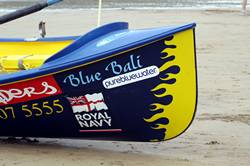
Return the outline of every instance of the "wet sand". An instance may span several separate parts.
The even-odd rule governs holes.
[[[6,143],[2,138],[0,141],[0,165],[72,165],[84,165],[93,166],[100,165],[109,166],[142,165],[162,166],[163,165],[190,165],[194,166],[207,165],[224,165],[228,166],[241,165],[249,165],[250,161],[250,85],[250,60],[249,56],[250,50],[250,16],[243,16],[239,11],[233,10],[178,10],[157,10],[153,11],[147,10],[104,10],[102,18],[103,23],[107,23],[113,21],[129,21],[131,28],[144,28],[170,25],[174,25],[192,22],[197,22],[196,38],[197,46],[198,80],[199,92],[197,112],[196,117],[192,125],[184,134],[177,138],[167,142],[153,143],[144,143],[101,141],[70,140],[66,139],[38,139],[41,141],[35,144],[29,143]],[[5,25],[0,28],[1,37],[34,37],[38,36],[37,24],[43,18],[47,23],[48,36],[75,35],[83,34],[96,25],[96,11],[92,10],[77,10],[75,11],[66,11],[66,13],[54,12],[44,12],[21,19]]]

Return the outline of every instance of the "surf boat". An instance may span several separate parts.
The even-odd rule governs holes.
[[[46,39],[41,39],[34,41],[4,39],[0,40],[0,48],[5,50],[5,54],[24,55],[23,61],[31,54],[47,56],[45,61],[36,68],[26,66],[27,70],[0,76],[0,136],[23,137],[71,138],[113,140],[148,141],[162,141],[172,139],[182,134],[191,125],[196,111],[197,99],[197,84],[195,42],[195,24],[193,23],[178,26],[133,30],[129,29],[127,22],[115,22],[97,28],[79,37],[73,37]],[[21,11],[0,18],[0,24],[19,17],[25,13],[31,13],[60,0],[50,0]],[[23,63],[17,62],[25,69]]]
[[[48,137],[98,139],[111,139],[141,141],[160,141],[172,139],[183,133],[190,125],[194,117],[196,108],[197,94],[196,60],[195,55],[195,23],[178,26],[136,30],[129,30],[127,22],[117,22],[102,26],[78,38],[65,48],[47,59],[41,67],[11,74],[1,75],[0,80],[0,136],[29,137]]]

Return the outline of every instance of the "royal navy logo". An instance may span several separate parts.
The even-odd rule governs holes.
[[[90,128],[111,127],[111,124],[112,120],[108,113],[108,107],[106,104],[102,93],[95,93],[93,94],[88,94],[81,96],[79,96],[67,97],[72,107],[72,109],[76,119],[80,125],[81,129],[86,128]]]

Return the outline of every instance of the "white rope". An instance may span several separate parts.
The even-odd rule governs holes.
[[[97,25],[98,26],[100,26],[101,22],[101,18],[102,4],[102,0],[99,0],[98,14]]]

